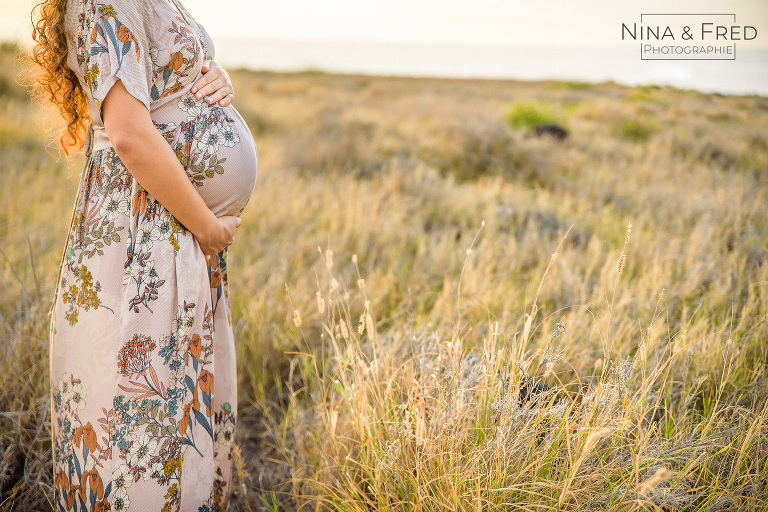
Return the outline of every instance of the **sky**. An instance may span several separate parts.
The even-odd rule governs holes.
[[[768,48],[768,0],[454,0],[216,0],[183,0],[184,5],[213,35],[247,38],[451,43],[483,44],[604,46],[621,44],[621,24],[639,22],[639,14],[652,12],[679,13],[727,12],[737,14],[737,24],[755,26],[759,33],[755,41],[740,43],[744,47]],[[29,41],[28,14],[33,0],[0,0],[0,39]]]

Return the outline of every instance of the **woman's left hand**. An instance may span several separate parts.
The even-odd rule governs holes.
[[[220,106],[226,106],[232,103],[234,96],[234,92],[229,75],[218,63],[212,60],[205,60],[202,66],[202,70],[203,76],[194,83],[191,91],[195,96],[199,100],[206,96],[206,100],[208,104],[212,105],[218,102]]]

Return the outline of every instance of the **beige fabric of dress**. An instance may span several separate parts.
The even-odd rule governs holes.
[[[252,194],[257,171],[257,149],[245,123],[234,107],[211,106],[188,93],[200,75],[204,60],[213,58],[214,46],[208,35],[177,0],[68,0],[66,23],[69,47],[68,66],[75,71],[88,98],[92,122],[86,147],[87,161],[81,179],[52,309],[51,332],[51,371],[54,457],[55,503],[56,511],[225,511],[229,500],[237,396],[234,342],[229,310],[226,250],[218,255],[213,266],[207,264],[195,238],[132,178],[109,141],[100,116],[101,102],[117,79],[146,106],[155,125],[169,143],[208,206],[217,215],[240,214]]]

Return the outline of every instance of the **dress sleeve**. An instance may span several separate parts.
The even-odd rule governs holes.
[[[87,67],[85,78],[101,115],[101,104],[111,88],[117,80],[121,80],[128,92],[144,104],[150,111],[150,93],[152,74],[152,63],[149,50],[150,44],[150,32],[149,21],[146,17],[144,2],[133,0],[115,0],[111,2],[97,2],[93,16],[87,55]]]

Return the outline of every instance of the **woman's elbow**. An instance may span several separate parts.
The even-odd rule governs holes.
[[[147,116],[147,120],[137,120],[137,122],[120,122],[110,125],[105,122],[106,131],[109,139],[119,156],[124,160],[131,157],[152,152],[151,148],[155,142],[158,132]]]
[[[137,151],[139,144],[138,142],[139,136],[135,131],[131,131],[122,126],[117,128],[106,128],[108,137],[118,155],[122,158],[132,155]]]

